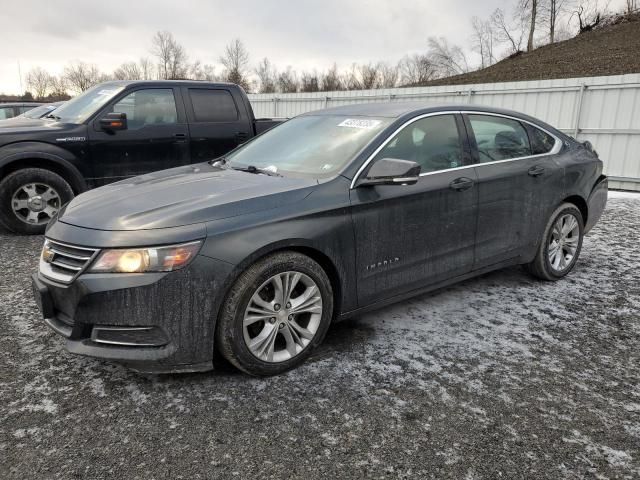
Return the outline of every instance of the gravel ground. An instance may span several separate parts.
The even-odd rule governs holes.
[[[69,355],[60,339],[41,323],[30,293],[29,274],[34,271],[42,239],[0,234],[0,261],[6,273],[0,279],[0,479],[109,478],[279,478],[454,478],[458,479],[535,478],[640,478],[640,195],[612,198],[601,222],[586,239],[577,269],[566,279],[554,284],[534,281],[517,267],[493,273],[332,327],[323,348],[303,367],[276,378],[256,379],[231,371],[169,376],[141,376],[119,366]]]

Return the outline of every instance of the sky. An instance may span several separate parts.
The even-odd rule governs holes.
[[[26,90],[23,78],[32,67],[40,66],[52,73],[61,73],[66,63],[77,60],[97,64],[102,71],[110,72],[123,62],[136,61],[143,56],[150,57],[151,38],[158,30],[169,30],[188,53],[190,60],[198,59],[205,63],[217,64],[226,44],[234,38],[241,38],[249,52],[251,63],[255,65],[264,57],[268,57],[280,70],[290,65],[298,71],[329,68],[335,61],[343,70],[352,64],[380,60],[395,62],[406,54],[425,50],[428,36],[442,36],[451,42],[468,47],[471,32],[470,25],[472,16],[487,17],[498,7],[511,8],[517,0],[328,0],[317,1],[297,0],[245,0],[238,2],[211,0],[111,0],[107,2],[92,0],[2,0],[2,27],[0,31],[0,92],[17,93],[21,91],[19,69],[22,74],[22,90]],[[611,0],[614,6],[624,0]]]

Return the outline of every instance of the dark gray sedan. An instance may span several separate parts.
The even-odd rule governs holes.
[[[306,114],[295,118],[242,145],[224,158],[136,177],[84,193],[65,206],[48,226],[38,274],[33,275],[34,292],[46,324],[65,337],[70,352],[122,362],[140,371],[167,372],[208,370],[218,354],[245,372],[257,375],[277,374],[301,363],[323,339],[330,323],[499,268],[521,263],[534,275],[546,281],[560,280],[576,266],[584,235],[598,221],[607,200],[607,179],[602,173],[603,165],[593,149],[530,117],[515,112],[468,105],[438,106],[391,103],[341,107]]]

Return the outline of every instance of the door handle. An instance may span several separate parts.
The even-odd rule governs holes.
[[[176,143],[184,143],[186,140],[186,134],[181,133],[177,133],[173,135],[176,141]]]
[[[541,166],[537,165],[532,167],[528,170],[528,174],[533,177],[537,177],[545,173],[545,168]]]
[[[467,190],[472,187],[473,187],[474,183],[473,180],[470,179],[466,177],[461,177],[452,181],[449,185],[451,189],[458,191],[463,191]]]
[[[236,137],[240,139],[246,139],[248,137],[248,133],[246,132],[236,132]]]

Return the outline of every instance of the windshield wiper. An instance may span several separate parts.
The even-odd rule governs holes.
[[[56,120],[60,120],[61,118],[62,117],[53,114],[49,114],[44,117],[46,118],[51,118]]]
[[[282,177],[282,175],[268,168],[265,169],[256,167],[251,165],[244,167],[230,167],[234,170],[240,171],[257,174],[264,174],[269,176],[273,176]]]

